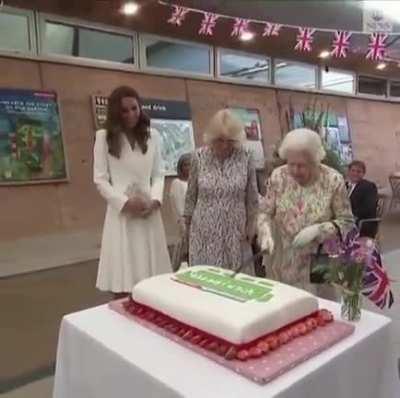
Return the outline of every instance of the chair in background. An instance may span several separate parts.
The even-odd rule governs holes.
[[[373,218],[363,219],[359,220],[358,227],[360,231],[361,231],[363,224],[371,223],[375,223],[376,225],[376,231],[375,240],[379,248],[381,239],[380,232],[380,225],[384,215],[385,207],[386,197],[382,195],[379,195],[378,198],[376,206],[376,213],[377,217]]]

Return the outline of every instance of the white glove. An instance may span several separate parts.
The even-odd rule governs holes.
[[[296,248],[301,248],[309,244],[317,238],[320,232],[320,224],[313,224],[313,225],[306,227],[299,232],[295,237],[293,241],[293,246]]]
[[[266,253],[268,254],[272,254],[274,249],[274,242],[269,224],[266,222],[264,222],[258,225],[257,238],[261,251]]]

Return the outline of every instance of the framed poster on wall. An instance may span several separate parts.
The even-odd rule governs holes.
[[[237,116],[244,126],[245,131],[246,135],[246,141],[245,145],[253,154],[255,165],[257,169],[264,169],[265,157],[262,139],[262,134],[260,116],[258,109],[254,109],[233,107],[228,109],[231,111]]]
[[[104,96],[97,95],[93,95],[92,98],[92,105],[96,130],[103,129],[106,121],[107,113],[108,98]]]
[[[172,176],[176,175],[176,167],[179,159],[182,154],[193,152],[195,148],[190,107],[186,102],[176,101],[170,101],[154,99],[143,99],[143,109],[150,117],[151,128],[157,131],[161,140],[161,152],[166,176]],[[108,99],[104,96],[93,95],[92,98],[93,112],[96,129],[103,128],[106,119]]]
[[[0,185],[6,185],[59,182],[66,181],[68,177],[65,153],[65,147],[63,139],[57,96],[56,92],[25,90],[0,89]]]
[[[143,102],[143,108],[151,118],[151,128],[157,131],[161,139],[161,153],[164,163],[165,175],[169,176],[173,176],[177,174],[176,168],[180,156],[184,154],[193,152],[195,148],[194,138],[190,107],[186,102],[176,101],[168,101],[153,99],[145,99]]]

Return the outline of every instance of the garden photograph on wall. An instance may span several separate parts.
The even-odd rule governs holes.
[[[21,184],[39,183],[65,181],[67,177],[67,171],[62,133],[57,98],[57,94],[53,92],[25,90],[0,89],[0,185]]]

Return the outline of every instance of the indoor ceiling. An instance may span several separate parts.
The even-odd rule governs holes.
[[[156,0],[140,0],[141,8],[135,16],[123,16],[119,11],[124,0],[5,0],[6,5],[38,10],[43,12],[78,18],[160,35],[206,43],[218,46],[263,54],[279,58],[284,58],[318,64],[326,64],[335,68],[353,70],[361,73],[400,79],[400,68],[397,62],[390,62],[384,71],[376,70],[377,62],[365,60],[365,54],[368,43],[368,35],[352,35],[352,51],[346,59],[322,61],[318,56],[322,50],[331,49],[332,33],[318,31],[314,36],[313,49],[311,53],[300,53],[293,50],[297,33],[296,29],[282,29],[278,37],[262,38],[262,25],[252,25],[252,29],[258,36],[250,42],[244,42],[230,36],[232,20],[222,20],[217,24],[212,37],[199,36],[197,32],[201,21],[201,15],[193,13],[188,15],[181,27],[168,24],[167,21],[171,14],[171,8],[161,4]],[[229,15],[294,25],[309,26],[332,29],[362,30],[362,11],[360,1],[287,1],[245,0],[241,1],[223,0],[183,0],[165,3],[182,5]],[[390,56],[400,60],[400,41],[393,37]]]

